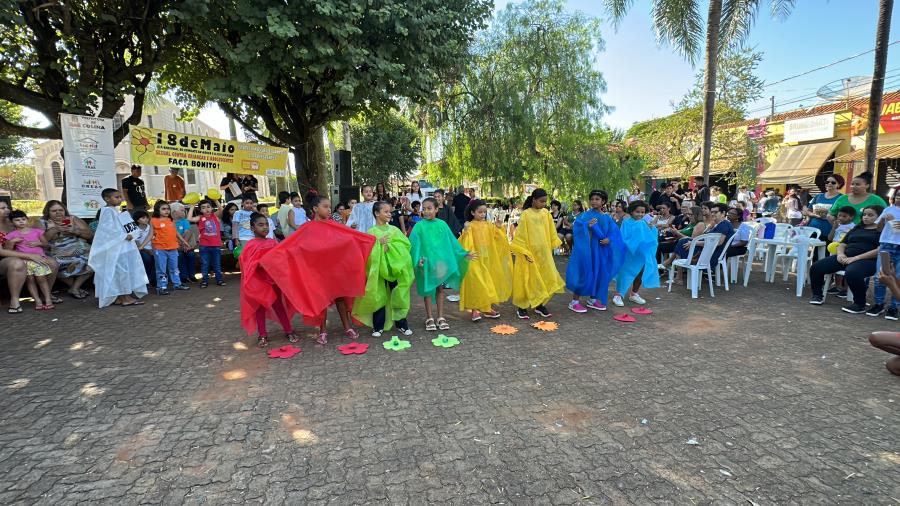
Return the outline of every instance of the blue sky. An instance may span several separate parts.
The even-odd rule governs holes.
[[[603,97],[604,102],[616,109],[604,119],[612,127],[626,129],[635,122],[666,115],[671,111],[671,103],[679,100],[693,85],[695,75],[703,67],[693,68],[670,47],[657,45],[650,21],[650,0],[637,0],[617,30],[609,23],[603,0],[569,0],[568,9],[603,19],[605,51],[597,57],[597,65],[607,79],[608,91]],[[763,5],[747,44],[764,54],[756,74],[769,83],[874,48],[878,6],[878,0],[798,0],[791,16],[782,21],[774,20],[768,14],[768,0],[760,0]],[[776,104],[814,94],[820,86],[847,76],[872,74],[873,54],[869,53],[854,59],[808,75],[766,88],[764,98],[749,110],[761,109],[750,115],[755,117],[768,115],[769,96],[775,95]],[[900,88],[900,43],[890,47],[885,90]],[[895,7],[891,32],[891,41],[900,40],[900,15]],[[810,98],[775,109],[779,111],[814,105],[819,99]],[[510,1],[497,0],[496,9],[501,9]]]

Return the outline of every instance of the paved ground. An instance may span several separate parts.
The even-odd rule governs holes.
[[[432,347],[419,323],[411,350],[388,353],[375,339],[368,355],[343,357],[333,343],[323,348],[304,340],[302,354],[288,360],[267,359],[238,329],[237,277],[228,286],[148,299],[147,307],[103,309],[71,299],[51,313],[0,314],[0,504],[152,503],[383,504],[606,504],[891,504],[900,503],[900,378],[890,376],[883,367],[885,355],[869,347],[864,337],[873,329],[898,329],[898,323],[841,313],[833,299],[821,308],[794,298],[786,284],[765,285],[755,277],[750,286],[693,302],[685,292],[645,291],[655,312],[630,325],[613,322],[610,314],[574,315],[564,309],[565,295],[552,302],[561,329],[545,334],[512,320],[507,306],[504,320],[523,329],[512,337],[489,334],[490,322],[451,321],[462,344],[450,350]]]

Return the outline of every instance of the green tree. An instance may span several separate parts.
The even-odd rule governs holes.
[[[564,12],[564,2],[557,0],[530,0],[520,4],[510,4],[499,13],[489,29],[482,33],[473,49],[472,62],[459,79],[441,93],[441,101],[432,113],[437,118],[430,122],[419,120],[419,124],[438,125],[438,141],[443,147],[443,160],[428,167],[443,182],[452,183],[464,180],[479,180],[494,187],[536,181],[552,181],[562,185],[581,172],[571,165],[583,156],[604,151],[596,143],[603,138],[596,125],[607,109],[600,97],[606,86],[602,74],[594,66],[596,54],[603,46],[599,20],[577,13]],[[601,149],[583,149],[585,142]]]
[[[61,138],[60,112],[114,118],[123,106],[127,95],[134,96],[134,111],[115,129],[114,138],[117,143],[126,132],[127,124],[139,123],[146,89],[156,68],[168,57],[182,35],[178,18],[192,8],[201,8],[204,0],[88,0],[84,1],[0,0],[0,99],[41,112],[50,123],[44,127],[32,126],[0,116],[0,135],[15,135],[34,138]]]
[[[419,154],[419,135],[414,125],[394,111],[367,119],[358,119],[351,122],[349,128],[350,136],[353,140],[352,161],[354,181],[357,185],[367,184],[386,183],[391,179],[405,179],[416,170]]]
[[[12,164],[0,165],[0,186],[10,191],[13,199],[22,200],[35,199],[38,194],[35,171],[34,166],[21,163],[14,163]]]
[[[652,0],[651,17],[658,41],[672,45],[693,64],[699,56],[701,48],[701,39],[705,36],[704,79],[702,109],[702,143],[700,147],[702,174],[708,185],[710,164],[713,143],[717,81],[717,65],[720,49],[745,40],[761,7],[763,0],[709,0],[708,11],[705,23],[701,13],[702,0]],[[616,23],[622,19],[633,4],[633,0],[604,0]],[[772,16],[778,18],[786,17],[793,8],[794,0],[768,0]]]
[[[326,0],[285,2],[281,0],[210,0],[209,12],[190,19],[192,33],[181,57],[166,66],[165,81],[180,88],[182,101],[198,106],[213,100],[255,138],[271,144],[288,147],[294,152],[295,172],[302,186],[322,184],[318,166],[312,162],[316,145],[321,143],[321,128],[329,122],[392,108],[399,97],[429,98],[446,73],[463,64],[470,39],[489,13],[489,0],[424,0],[413,2],[397,0]]]
[[[0,133],[0,163],[23,158],[26,154],[28,146],[25,140],[19,136]],[[23,118],[22,107],[0,99],[0,122],[9,122],[19,124],[23,124]]]

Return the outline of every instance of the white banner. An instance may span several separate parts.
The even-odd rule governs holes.
[[[823,139],[830,139],[834,137],[834,133],[835,113],[784,121],[784,143],[792,143]]]
[[[62,135],[64,147],[64,160],[66,180],[66,204],[71,214],[80,217],[94,217],[99,209],[105,205],[100,195],[104,188],[117,188],[113,136],[113,120],[109,118],[99,118],[79,115],[61,114]]]

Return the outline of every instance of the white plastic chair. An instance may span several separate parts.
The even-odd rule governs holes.
[[[754,222],[758,223],[763,225],[767,223],[776,223],[777,221],[776,219],[769,217],[759,217],[754,220]]]
[[[704,269],[707,274],[710,296],[714,298],[713,278],[712,271],[716,264],[712,263],[712,258],[719,241],[723,236],[718,233],[710,233],[701,235],[691,240],[686,258],[674,260],[669,269],[668,280],[668,291],[671,292],[676,268],[684,268],[687,276],[687,284],[691,291],[693,300],[698,298],[699,287]],[[702,249],[696,263],[691,263],[694,256],[696,246],[702,240]]]
[[[744,259],[746,263],[751,264],[753,259],[751,255],[751,243],[753,238],[757,236],[758,230],[763,226],[761,223],[753,222],[749,222],[746,224],[751,228],[750,235],[750,241],[747,245],[747,253],[730,257],[727,258],[727,264],[730,274],[730,279],[732,284],[737,284],[740,270],[740,263],[741,259]]]
[[[726,291],[730,291],[729,283],[729,279],[727,263],[727,249],[731,246],[737,235],[735,232],[724,242],[722,251],[717,259],[714,259],[715,263],[715,268],[716,286],[722,286],[722,278],[724,278],[724,283]]]
[[[745,267],[743,286],[748,286],[750,274],[754,260],[761,260],[764,267],[768,264],[768,258],[769,246],[763,243],[759,243],[756,239],[761,239],[765,229],[765,223],[761,223],[757,231],[757,235],[752,235],[748,248],[748,256]],[[785,239],[793,228],[792,225],[785,223],[775,223],[775,230],[773,235],[773,239]],[[778,254],[784,252],[784,246],[778,246],[775,250],[776,260]],[[767,218],[758,218],[758,220]]]
[[[788,281],[789,273],[797,270],[796,261],[798,257],[798,247],[809,247],[804,242],[810,239],[817,239],[821,233],[821,230],[815,227],[803,226],[796,226],[789,230],[789,235],[792,241],[797,243],[797,246],[792,246],[787,250],[776,254],[777,263],[780,263],[783,277],[783,281]],[[807,266],[806,265],[807,273],[812,262],[813,255],[808,255]],[[788,268],[787,261],[791,261],[791,267]]]

